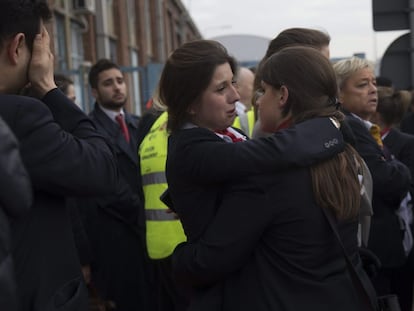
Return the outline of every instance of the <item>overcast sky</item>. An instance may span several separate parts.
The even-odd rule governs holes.
[[[355,53],[364,52],[371,61],[381,57],[389,44],[405,31],[391,32],[374,32],[372,24],[372,0],[257,0],[181,0],[189,11],[195,23],[205,38],[231,34],[247,34],[273,38],[282,30],[291,27],[306,27],[319,29],[327,31],[331,37],[331,57],[348,57]]]

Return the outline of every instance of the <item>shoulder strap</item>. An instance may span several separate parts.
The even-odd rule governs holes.
[[[326,209],[327,208],[322,208],[323,212],[325,215],[338,241],[341,246],[347,264],[348,270],[351,276],[353,283],[357,290],[367,309],[373,311],[378,310],[376,295],[370,282],[370,281],[366,275],[362,275],[357,272],[349,257],[343,244],[340,236],[337,230],[337,225],[335,220],[331,211]]]

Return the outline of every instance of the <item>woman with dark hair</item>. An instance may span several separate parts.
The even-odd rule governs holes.
[[[245,140],[244,136],[230,127],[236,115],[235,103],[239,98],[235,85],[236,62],[218,41],[200,40],[185,44],[173,52],[165,66],[159,82],[159,98],[168,108],[168,128],[171,133],[166,167],[169,189],[187,237],[190,241],[199,237],[214,214],[218,199],[223,190],[222,183],[239,179],[262,172],[279,170],[291,166],[305,166],[335,155],[344,148],[341,134],[328,118],[320,118],[299,124],[293,128],[259,140]],[[236,144],[230,144],[225,142],[241,142]],[[314,134],[316,130],[320,131],[318,135]]]
[[[176,247],[173,257],[175,272],[179,279],[194,288],[190,310],[358,310],[367,310],[353,284],[340,243],[333,232],[323,210],[332,214],[338,224],[337,229],[348,254],[358,270],[362,273],[357,248],[357,234],[360,194],[361,159],[351,146],[347,145],[344,151],[327,160],[317,163],[306,163],[305,167],[287,168],[278,172],[270,171],[231,180],[231,175],[216,186],[209,179],[196,190],[198,201],[192,196],[198,171],[190,169],[203,160],[211,158],[215,161],[210,170],[220,167],[223,171],[239,155],[233,154],[233,159],[223,158],[218,153],[213,153],[205,137],[218,126],[226,126],[226,119],[230,113],[230,103],[226,102],[219,104],[222,92],[233,95],[231,63],[220,63],[216,66],[206,90],[182,111],[191,115],[180,129],[175,128],[171,133],[167,166],[167,176],[174,206],[185,228],[191,228],[196,223],[203,228],[197,237]],[[258,101],[264,129],[278,133],[297,125],[324,117],[340,120],[344,117],[336,108],[337,85],[334,72],[328,60],[314,48],[287,48],[269,58],[262,68],[264,94]],[[315,128],[310,132],[312,139],[320,134],[320,129]],[[286,156],[296,157],[295,150],[288,150]],[[207,210],[211,210],[210,215],[197,223]],[[221,148],[228,145],[243,146],[247,142],[233,144],[221,144]],[[213,193],[217,193],[207,205],[206,200]],[[165,95],[164,100],[169,108],[170,103]],[[204,154],[201,148],[196,145],[205,145]],[[184,174],[179,177],[178,170],[183,170]],[[213,185],[221,190],[212,191]],[[186,203],[185,193],[190,204]],[[185,158],[186,153],[193,156]],[[199,153],[193,151],[198,148]]]
[[[314,48],[320,51],[328,60],[330,56],[329,44],[331,39],[328,33],[316,29],[306,28],[297,28],[288,28],[279,33],[274,39],[270,41],[268,48],[264,56],[258,65],[258,71],[255,76],[254,85],[254,92],[261,94],[261,81],[262,79],[260,69],[266,60],[275,53],[286,47],[301,46],[305,46]],[[269,134],[261,130],[260,120],[257,120],[253,132],[252,137],[255,138],[265,136]],[[256,106],[256,101],[251,104]],[[258,114],[256,111],[256,115],[258,118]]]

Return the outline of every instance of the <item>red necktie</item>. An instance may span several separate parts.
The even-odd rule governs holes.
[[[117,118],[115,118],[119,125],[121,129],[123,135],[126,141],[129,143],[130,139],[129,132],[126,123],[122,114],[120,114],[115,117]]]
[[[238,137],[234,134],[226,129],[225,130],[221,130],[217,131],[216,132],[222,135],[227,136],[234,142],[239,142],[244,141],[244,139],[240,137]]]

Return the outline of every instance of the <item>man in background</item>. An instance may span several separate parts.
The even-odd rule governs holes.
[[[145,242],[145,223],[140,172],[137,150],[138,124],[138,117],[127,112],[125,108],[127,100],[127,88],[123,74],[117,65],[108,59],[101,59],[90,68],[89,79],[92,94],[96,101],[94,108],[89,115],[94,120],[99,132],[109,140],[116,154],[120,178],[116,194],[85,200],[79,200],[79,210],[83,215],[85,227],[90,244],[92,256],[91,269],[91,282],[96,288],[101,298],[106,301],[111,301],[116,310],[126,311],[141,310],[148,310],[148,297],[147,258]]]
[[[252,109],[252,103],[254,80],[255,76],[253,72],[249,69],[245,67],[241,67],[238,71],[237,76],[237,90],[240,96],[240,100],[236,102],[236,111],[238,115],[233,124],[233,126],[237,128],[242,130],[245,134],[251,137],[253,130],[255,122],[255,118],[254,109]]]

